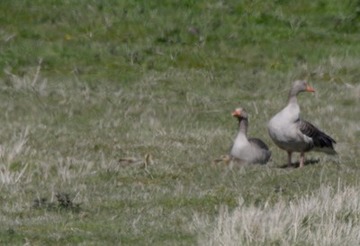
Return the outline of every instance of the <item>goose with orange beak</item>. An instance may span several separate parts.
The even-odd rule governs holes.
[[[266,144],[261,140],[257,138],[247,138],[248,122],[248,115],[245,109],[241,108],[237,108],[232,114],[232,116],[238,119],[239,125],[239,129],[230,152],[230,156],[239,163],[244,164],[266,164],[271,156],[271,152]]]
[[[291,158],[293,152],[300,152],[300,161],[299,166],[303,168],[305,160],[305,153],[312,150],[317,151],[324,152],[328,154],[337,154],[333,146],[336,142],[334,139],[320,130],[312,124],[300,118],[300,108],[297,101],[297,95],[302,92],[315,92],[314,88],[309,85],[306,81],[300,80],[296,80],[293,84],[289,94],[287,106],[275,115],[268,123],[268,131],[271,138],[276,145],[287,152],[288,156],[288,166],[291,166]]]

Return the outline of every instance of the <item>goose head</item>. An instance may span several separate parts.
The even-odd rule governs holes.
[[[235,109],[232,113],[232,116],[238,118],[239,120],[243,119],[247,119],[248,117],[248,115],[245,109],[241,108],[239,108]]]
[[[301,92],[315,92],[315,89],[308,84],[305,80],[296,80],[293,84],[291,89],[290,92],[290,97],[298,95]]]

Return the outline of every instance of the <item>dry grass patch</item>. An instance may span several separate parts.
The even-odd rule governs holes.
[[[263,206],[245,205],[241,196],[238,201],[240,205],[232,211],[224,207],[220,209],[219,214],[216,220],[206,219],[200,216],[196,216],[194,220],[194,226],[202,231],[202,235],[199,240],[199,244],[204,245],[268,245],[272,244],[281,245],[355,245],[359,242],[360,238],[359,232],[360,228],[360,191],[355,187],[343,187],[339,186],[336,190],[328,186],[323,186],[318,190],[307,196],[297,198],[289,202],[282,200],[273,205],[265,204]]]

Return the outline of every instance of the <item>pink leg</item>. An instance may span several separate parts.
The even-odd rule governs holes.
[[[288,155],[288,167],[291,167],[292,164],[291,161],[292,152],[291,151],[287,151]]]
[[[299,167],[301,168],[304,167],[304,161],[305,157],[304,156],[304,152],[301,152],[300,155],[300,163]]]

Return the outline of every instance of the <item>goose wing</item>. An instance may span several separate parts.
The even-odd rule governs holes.
[[[256,138],[249,138],[248,141],[253,145],[262,149],[269,150],[268,146],[260,139]]]
[[[326,152],[330,154],[334,154],[337,152],[335,152],[333,144],[336,144],[336,141],[331,137],[320,130],[312,124],[310,122],[303,120],[299,120],[298,123],[299,129],[301,133],[312,139],[314,144],[314,147],[318,150]]]

